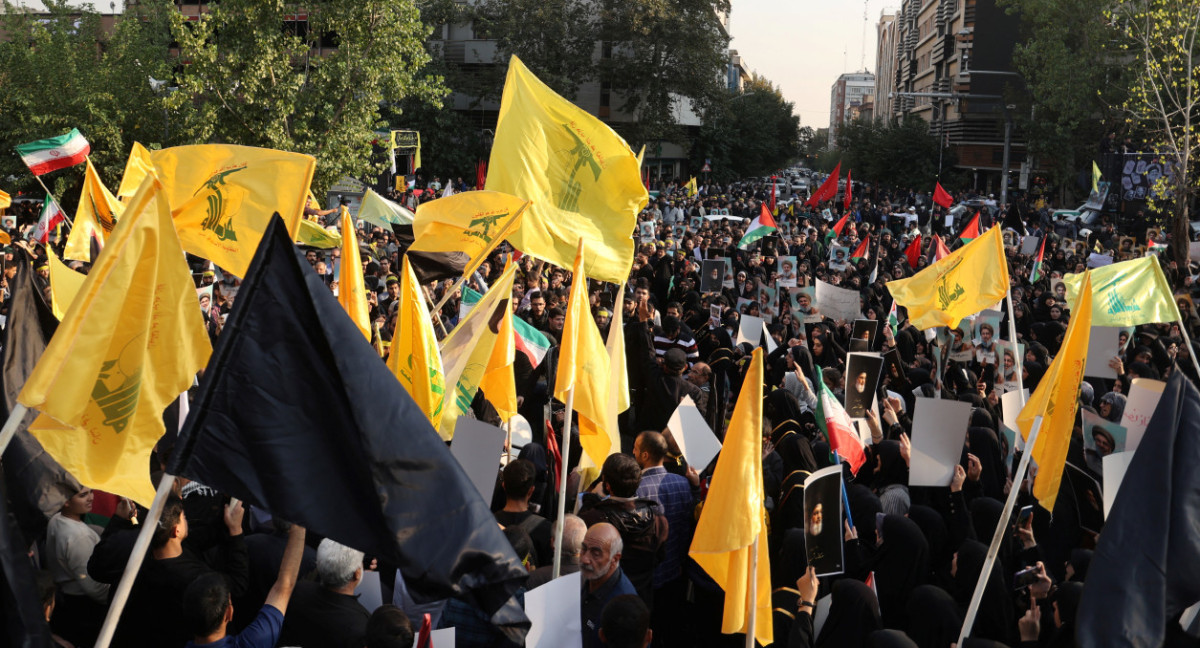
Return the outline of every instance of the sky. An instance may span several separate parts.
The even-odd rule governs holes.
[[[732,39],[729,48],[736,49],[749,69],[768,79],[780,88],[785,99],[793,103],[802,125],[816,129],[828,126],[831,88],[839,75],[864,68],[863,45],[864,5],[867,17],[865,66],[868,71],[875,72],[876,26],[882,10],[898,8],[900,0],[750,0],[731,0],[730,29]]]

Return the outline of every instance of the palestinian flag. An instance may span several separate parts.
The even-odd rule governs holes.
[[[893,299],[887,318],[887,325],[891,331],[893,340],[898,332],[898,328],[899,320],[898,322],[897,304],[895,300]]]
[[[41,215],[31,235],[31,239],[37,243],[46,244],[49,242],[49,233],[62,223],[66,221],[65,215],[58,203],[48,194],[44,201]]]
[[[963,243],[967,243],[978,237],[980,235],[979,224],[979,219],[980,215],[978,211],[960,234],[959,238]]]
[[[938,261],[947,256],[949,256],[950,252],[938,235],[934,235],[932,248],[934,253],[934,262]]]
[[[851,256],[851,261],[855,263],[862,259],[869,259],[869,236],[867,236],[859,245]]]
[[[852,471],[855,475],[866,460],[864,446],[849,415],[824,382],[820,367],[817,367],[816,383],[818,388],[816,420],[830,445],[830,449],[849,464]]]
[[[761,207],[760,215],[751,222],[745,234],[739,242],[737,247],[740,249],[747,249],[750,245],[771,234],[777,231],[777,225],[773,217],[764,203]]]
[[[550,342],[542,332],[518,317],[514,317],[513,321],[516,349],[527,356],[532,367],[536,368],[545,356],[550,346]]]
[[[911,268],[916,269],[921,255],[921,246],[922,238],[919,233],[906,249],[905,252],[908,262]]]
[[[1160,255],[1164,253],[1168,249],[1168,245],[1164,243],[1159,243],[1155,241],[1148,241],[1147,251],[1152,253],[1156,255]]]
[[[69,133],[56,137],[37,141],[15,147],[22,160],[30,169],[34,176],[39,176],[60,169],[83,163],[90,152],[90,144],[77,129],[72,129]]]
[[[1031,268],[1030,283],[1035,283],[1041,279],[1043,275],[1042,275],[1044,247],[1046,238],[1044,235],[1039,245],[1038,253]]]
[[[831,240],[842,235],[842,233],[848,222],[848,220],[850,215],[848,211],[833,227],[826,235],[826,245]]]

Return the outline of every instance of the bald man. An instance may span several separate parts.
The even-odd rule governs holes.
[[[561,564],[561,575],[571,574],[580,571],[580,555],[583,541],[587,531],[586,525],[578,516],[571,514],[566,514],[563,535],[563,554]],[[553,567],[551,564],[540,567],[532,572],[526,582],[526,589],[531,590],[551,580]],[[555,539],[551,537],[552,547]]]
[[[623,547],[621,537],[616,527],[606,522],[600,522],[589,528],[583,541],[580,559],[580,572],[582,576],[581,610],[583,630],[583,648],[599,648],[604,645],[599,635],[604,607],[610,601],[618,596],[629,594],[636,595],[636,590],[620,569],[620,560]]]

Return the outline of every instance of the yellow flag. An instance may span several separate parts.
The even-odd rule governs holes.
[[[151,450],[163,433],[162,410],[192,383],[195,373],[203,367],[212,352],[191,275],[179,242],[161,183],[149,176],[128,205],[114,232],[18,397],[19,402],[42,413],[31,428],[46,450],[85,485],[128,496],[147,506],[154,496],[148,465]]]
[[[687,191],[687,195],[690,197],[694,196],[698,194],[698,190],[697,183],[695,177],[691,177],[689,181],[686,186]]]
[[[150,153],[156,172],[163,181],[179,237],[186,251],[209,260],[239,276],[244,276],[272,214],[277,212],[287,225],[289,236],[295,240],[314,170],[315,159],[308,155],[251,147],[213,144],[175,147]]]
[[[961,319],[990,307],[1004,298],[1009,288],[1009,274],[999,226],[993,228],[910,278],[888,282],[887,287],[898,304],[907,308],[910,323],[922,330],[938,326],[957,327]]]
[[[352,218],[348,212],[343,212],[341,219],[342,247],[339,280],[338,300],[367,340],[371,340],[371,327],[370,310],[365,291],[365,282],[356,232]]]
[[[86,275],[71,269],[59,259],[55,253],[47,246],[46,250],[49,266],[49,278],[51,289],[53,315],[61,321],[64,317],[69,307],[82,288]]]
[[[439,428],[443,414],[445,399],[445,381],[442,362],[429,310],[426,305],[414,272],[406,257],[403,263],[399,301],[399,320],[390,345],[390,352],[387,365],[428,418],[435,430]],[[343,259],[343,266],[348,263],[350,259]]]
[[[421,204],[418,208],[413,223],[414,242],[409,250],[425,252],[463,252],[471,259],[464,269],[463,276],[468,277],[474,272],[496,246],[518,228],[529,201],[496,191],[469,191]]]
[[[1092,169],[1092,192],[1098,192],[1099,188],[1098,187],[1099,182],[1102,176],[1101,172],[1097,164],[1093,160]]]
[[[10,207],[12,203],[11,196],[6,192],[0,189],[0,209],[4,209]]]
[[[1170,288],[1156,256],[1152,256],[1116,263],[1089,271],[1092,286],[1091,317],[1093,326],[1128,327],[1150,323],[1161,323],[1177,321],[1181,318]],[[1063,278],[1067,288],[1068,304],[1076,301],[1084,274],[1068,274]]]
[[[1083,277],[1084,290],[1075,302],[1070,322],[1059,352],[1018,416],[1017,421],[1023,438],[1028,439],[1035,417],[1042,416],[1043,420],[1030,457],[1038,466],[1038,472],[1034,481],[1033,494],[1046,510],[1053,511],[1059,489],[1076,416],[1080,384],[1084,374],[1091,326],[1092,296],[1090,272]]]
[[[138,142],[134,142],[121,179],[117,194],[117,198],[124,201],[132,197],[139,187],[146,175],[154,173],[154,166],[148,150]]]
[[[488,401],[496,408],[502,420],[507,420],[517,413],[517,400],[515,378],[513,366],[516,354],[515,335],[513,327],[513,311],[511,299],[503,307],[502,316],[494,345],[492,346],[486,369],[479,385]]]
[[[573,261],[577,240],[588,240],[590,265],[586,268],[588,277],[615,283],[626,281],[632,264],[634,248],[632,236],[637,213],[648,203],[648,194],[640,179],[638,160],[624,140],[599,120],[552,91],[532,74],[515,55],[510,60],[489,166],[487,189],[505,192],[532,201],[521,227],[508,238],[515,247],[533,256],[567,268]]]
[[[296,240],[297,244],[324,249],[328,249],[342,246],[342,240],[341,236],[322,227],[319,223],[306,219],[301,219],[297,233]]]
[[[762,646],[773,642],[770,570],[766,533],[762,461],[763,349],[754,349],[749,369],[734,410],[724,444],[715,467],[709,493],[696,527],[689,554],[726,593],[721,632],[728,634],[747,631],[751,605],[751,586],[755,594],[757,615],[755,637]],[[751,575],[751,557],[757,539],[757,570]]]
[[[584,240],[580,239],[577,246],[570,293],[562,336],[555,385],[555,397],[566,403],[568,391],[574,389],[574,409],[578,414],[580,441],[584,450],[597,465],[603,464],[613,447],[610,438],[610,429],[616,422],[609,419],[610,367],[608,352],[591,313],[585,268]]]
[[[123,209],[122,205],[103,184],[89,158],[86,163],[84,182],[73,226],[64,249],[63,257],[70,260],[91,261],[91,239],[96,238],[103,247]]]
[[[605,429],[609,439],[609,455],[620,450],[620,441],[618,425],[618,415],[630,408],[630,399],[625,348],[622,301],[623,288],[616,293],[617,297],[606,343],[606,349],[610,367],[608,407],[608,425]]]
[[[502,322],[502,309],[511,307],[512,288],[517,268],[516,264],[509,264],[500,277],[441,343],[446,384],[450,386],[451,397],[448,401],[439,434],[446,440],[452,439],[457,417],[468,410],[484,377]]]

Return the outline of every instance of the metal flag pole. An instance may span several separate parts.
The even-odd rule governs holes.
[[[568,473],[568,460],[570,444],[571,428],[575,390],[574,385],[568,391],[565,411],[563,432],[559,440],[560,450],[560,479],[557,518],[555,529],[552,579],[556,579],[560,576],[563,550],[562,540],[564,528]]]
[[[757,617],[757,578],[758,556],[758,546],[762,532],[756,534],[754,540],[750,546],[751,561],[748,576],[749,581],[748,588],[748,600],[749,610],[745,644],[745,648],[755,648],[755,640]]]

